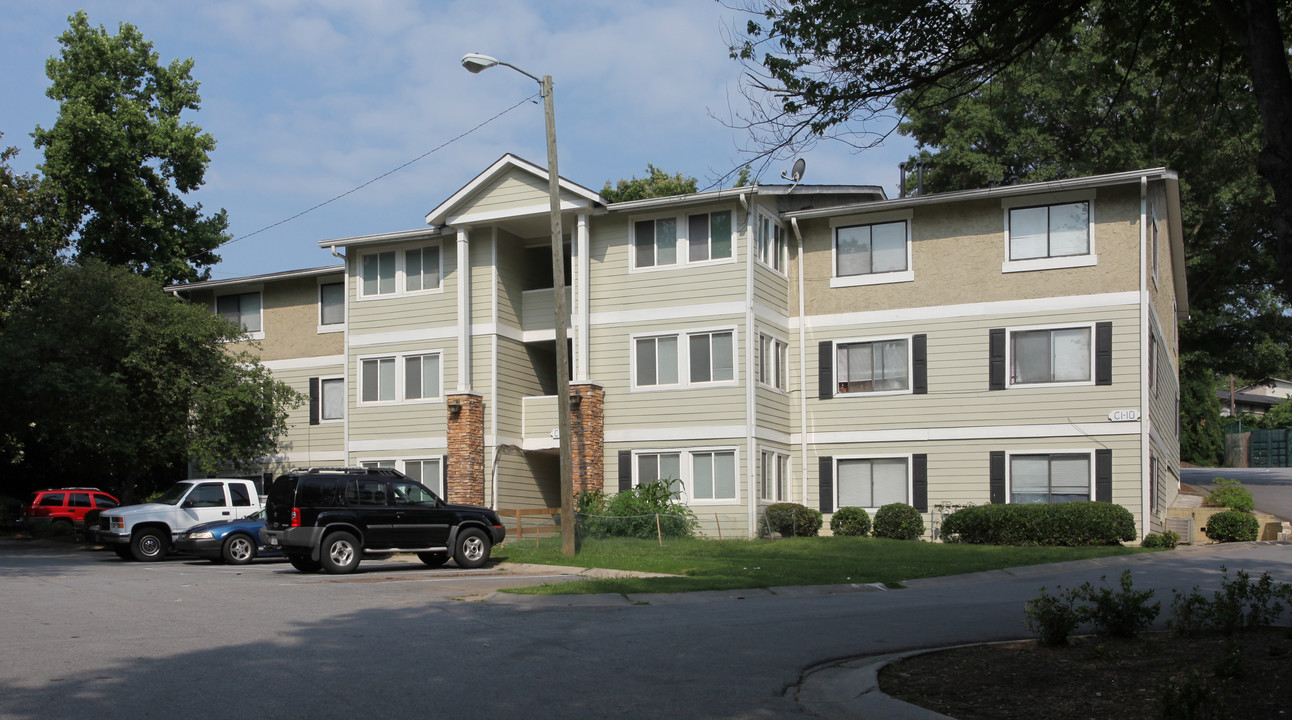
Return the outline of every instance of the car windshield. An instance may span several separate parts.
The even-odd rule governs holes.
[[[177,505],[193,485],[190,483],[177,483],[169,488],[166,492],[153,501],[157,503],[171,505]]]
[[[255,512],[249,515],[245,516],[245,520],[259,520],[263,519],[264,513],[264,509]]]

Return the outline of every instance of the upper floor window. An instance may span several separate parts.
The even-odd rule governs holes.
[[[364,254],[360,256],[360,297],[367,298],[441,290],[442,273],[441,250],[438,243],[424,246]]]
[[[321,397],[320,410],[322,420],[343,420],[346,403],[344,380],[340,378],[332,378],[320,380],[320,393]]]
[[[405,250],[405,287],[407,292],[415,292],[440,288],[440,246],[427,246],[420,248]]]
[[[393,357],[364,358],[360,360],[360,403],[374,403],[438,399],[441,395],[442,380],[441,375],[441,354],[437,352]]]
[[[1014,331],[1010,333],[1011,369],[1011,384],[1082,383],[1091,381],[1092,355],[1091,330],[1089,326],[1077,327]]]
[[[634,230],[635,268],[646,268],[677,265],[677,220],[670,217],[635,222]]]
[[[893,222],[835,228],[835,276],[842,277],[865,275],[875,275],[900,272],[909,270],[909,261],[907,221]]]
[[[689,215],[687,239],[689,261],[693,263],[721,259],[728,259],[732,257],[732,213],[727,211]]]
[[[431,399],[440,397],[440,354],[433,354],[405,357],[404,362],[405,393],[404,397],[409,400],[420,399]]]
[[[1089,453],[1061,454],[1012,454],[1009,459],[1010,479],[1010,503],[1055,503],[1077,501],[1089,501],[1091,497],[1091,457]]]
[[[220,296],[216,298],[216,309],[218,314],[236,324],[244,331],[255,337],[262,332],[262,301],[260,292],[245,293]]]
[[[733,333],[729,331],[693,334],[689,336],[690,373],[689,380],[692,384],[713,382],[730,381],[734,379],[734,364]]]
[[[366,403],[385,402],[395,402],[395,357],[365,359],[360,362],[361,401]]]
[[[781,390],[788,390],[786,365],[787,355],[787,343],[768,335],[760,335],[759,374],[758,379],[760,383]]]
[[[362,295],[366,297],[382,295],[393,295],[396,291],[396,260],[397,254],[393,251],[365,255],[361,256]]]
[[[633,222],[633,269],[647,269],[705,263],[732,259],[734,242],[732,212],[728,210],[673,217],[663,217]]]
[[[784,273],[785,240],[783,228],[779,222],[765,212],[759,212],[756,228],[756,250],[759,261],[777,271]]]
[[[1035,207],[1013,208],[1009,210],[1010,260],[1023,260],[1081,255],[1086,255],[1090,253],[1089,228],[1089,202],[1079,202]]]
[[[693,385],[734,381],[734,332],[729,330],[682,333],[634,338],[634,386],[639,388]],[[683,347],[686,353],[686,364],[682,363],[679,354]],[[686,370],[685,379],[682,372],[684,366]]]
[[[340,325],[345,323],[345,311],[344,300],[345,284],[339,283],[324,283],[319,285],[319,306],[320,310],[319,323],[322,326]]]
[[[908,349],[909,339],[898,339],[848,343],[839,343],[836,347],[837,358],[835,368],[837,388],[839,394],[909,390],[910,356]]]

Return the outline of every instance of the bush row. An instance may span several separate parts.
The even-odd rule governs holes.
[[[955,511],[943,521],[941,532],[945,542],[1000,545],[1085,546],[1114,545],[1136,538],[1133,514],[1122,506],[1103,502],[1071,502],[1054,504],[998,504],[968,507]]]
[[[923,535],[925,528],[923,515],[912,506],[902,503],[894,503],[878,508],[873,522],[865,509],[854,507],[841,507],[833,514],[830,524],[831,532],[838,536],[867,536],[873,532],[874,537],[904,540],[918,539]],[[779,533],[784,537],[816,536],[824,522],[821,512],[796,503],[777,503],[767,507],[765,511],[767,530]]]

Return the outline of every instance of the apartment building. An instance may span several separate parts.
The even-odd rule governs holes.
[[[1141,534],[1158,529],[1178,485],[1178,320],[1187,315],[1177,176],[1167,169],[1153,169],[1069,180],[890,199],[876,186],[755,186],[612,204],[578,184],[560,181],[566,252],[572,437],[576,489],[599,488],[611,494],[648,480],[670,478],[709,534],[755,534],[764,505],[785,500],[832,511],[904,501],[926,514],[931,537],[942,515],[965,504],[1094,500],[1120,503],[1134,514]],[[173,290],[244,324],[271,370],[312,398],[291,417],[291,430],[265,472],[292,465],[377,464],[397,467],[454,500],[505,509],[558,506],[559,479],[554,316],[547,173],[542,168],[507,154],[430,212],[424,229],[323,241],[341,266],[188,285]]]

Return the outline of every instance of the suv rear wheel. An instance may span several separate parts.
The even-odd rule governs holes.
[[[159,530],[150,528],[136,532],[132,538],[130,547],[133,557],[140,561],[156,561],[161,559],[166,555],[169,544],[169,538]]]
[[[327,535],[324,539],[320,556],[320,561],[324,570],[332,574],[345,574],[353,572],[358,566],[362,553],[362,549],[356,537],[348,532],[339,531]]]
[[[477,568],[485,564],[489,558],[491,550],[490,542],[483,532],[477,528],[466,528],[459,533],[455,542],[454,559],[459,568]]]

